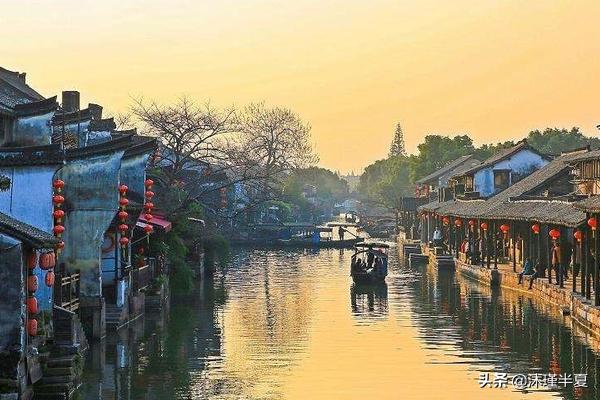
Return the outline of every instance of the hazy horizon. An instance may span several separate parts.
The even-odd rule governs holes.
[[[82,92],[82,103],[95,102],[103,105],[108,113],[125,112],[133,95],[168,103],[185,94],[200,102],[209,100],[222,107],[264,100],[267,104],[291,108],[312,126],[312,136],[323,167],[344,173],[359,172],[372,161],[386,157],[397,121],[403,126],[408,152],[413,152],[426,134],[469,134],[477,144],[521,139],[532,129],[579,126],[586,135],[597,136],[596,124],[600,122],[600,74],[600,26],[595,19],[600,2],[491,1],[418,2],[382,0],[371,2],[333,0],[328,2],[302,0],[291,3],[268,1],[104,1],[23,2],[3,4],[0,31],[5,39],[0,67],[26,72],[30,85],[47,97],[73,88]]]

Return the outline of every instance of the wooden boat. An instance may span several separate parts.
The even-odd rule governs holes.
[[[388,272],[388,256],[387,251],[389,248],[389,244],[378,242],[363,242],[355,245],[355,252],[351,259],[351,270],[350,275],[355,283],[369,283],[384,282]],[[366,259],[366,262],[361,259],[361,256]]]

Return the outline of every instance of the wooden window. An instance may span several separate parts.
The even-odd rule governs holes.
[[[510,182],[510,170],[494,170],[494,188],[496,192],[506,189],[509,186]]]

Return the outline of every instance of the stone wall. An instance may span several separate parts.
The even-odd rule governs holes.
[[[556,284],[551,284],[544,278],[539,278],[534,281],[531,291],[528,288],[530,281],[526,278],[522,284],[518,284],[518,274],[511,271],[505,271],[489,269],[479,266],[469,265],[460,260],[456,260],[456,270],[465,276],[491,286],[499,286],[503,288],[519,292],[533,297],[538,300],[555,306],[562,310],[569,311],[573,320],[590,333],[600,339],[600,307],[596,307],[590,304],[589,300],[584,299],[581,295],[574,293],[568,288],[561,289]]]

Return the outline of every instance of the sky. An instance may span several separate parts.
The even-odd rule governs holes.
[[[402,124],[408,152],[413,152],[426,134],[469,134],[477,144],[523,138],[533,128],[580,126],[587,135],[599,135],[595,127],[600,121],[600,1],[502,1],[306,0],[284,1],[262,0],[96,0],[60,1],[2,0],[0,19],[0,67],[26,72],[30,85],[47,97],[73,88],[82,92],[82,101],[102,104],[109,113],[125,112],[135,96],[170,103],[182,95],[223,107],[258,101],[295,110],[312,128],[312,141],[320,158],[320,165],[343,173],[360,170],[375,160],[385,158],[398,121]]]

